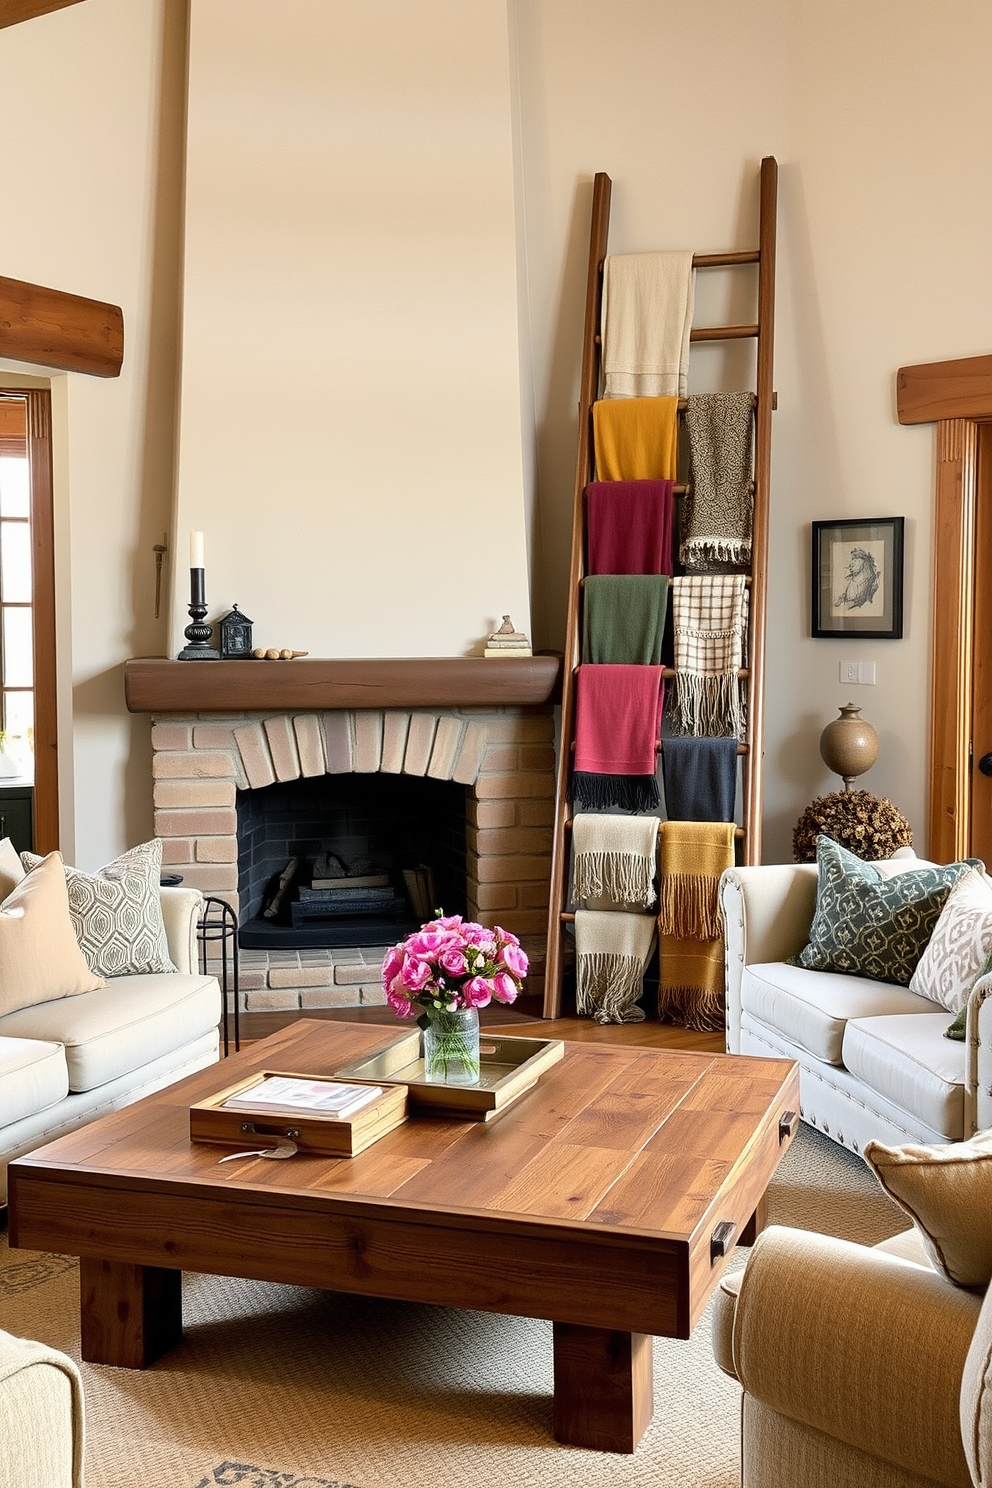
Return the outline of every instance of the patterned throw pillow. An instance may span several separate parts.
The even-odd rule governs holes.
[[[92,875],[66,865],[65,873],[71,919],[79,947],[91,971],[99,976],[108,977],[176,971],[169,954],[161,908],[160,891],[162,843],[158,838],[130,850]],[[31,853],[22,853],[22,862],[28,871],[43,861]]]
[[[797,958],[799,965],[808,969],[851,974],[907,986],[930,939],[952,887],[970,870],[971,864],[957,863],[942,867],[907,870],[885,879],[876,869],[822,834],[817,842],[818,882],[816,908],[807,945]]]
[[[941,913],[931,939],[910,981],[910,990],[936,1001],[953,1013],[958,1013],[966,1004],[972,989],[992,953],[992,885],[983,873],[974,868],[964,876],[951,892]]]

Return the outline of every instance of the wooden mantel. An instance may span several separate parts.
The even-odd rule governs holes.
[[[137,713],[292,710],[540,705],[557,699],[561,658],[553,654],[526,658],[443,658],[333,659],[303,658],[291,661],[229,661],[183,662],[157,658],[132,659],[125,663],[125,698],[129,711]]]

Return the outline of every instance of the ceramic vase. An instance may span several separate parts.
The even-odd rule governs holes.
[[[820,736],[820,756],[829,769],[842,777],[846,791],[850,790],[852,782],[874,765],[878,752],[878,736],[873,726],[860,717],[860,708],[850,703],[840,708],[840,716],[825,727]]]

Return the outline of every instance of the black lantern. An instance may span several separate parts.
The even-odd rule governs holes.
[[[240,612],[236,603],[232,610],[221,621],[219,626],[221,647],[221,655],[223,659],[243,659],[250,658],[252,653],[252,620]]]

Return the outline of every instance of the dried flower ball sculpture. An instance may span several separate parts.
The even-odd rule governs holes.
[[[909,821],[887,798],[879,798],[864,790],[846,790],[817,798],[805,809],[794,828],[793,839],[793,855],[796,862],[814,862],[816,858],[816,839],[825,834],[866,862],[889,858],[898,848],[912,845],[913,836]]]

